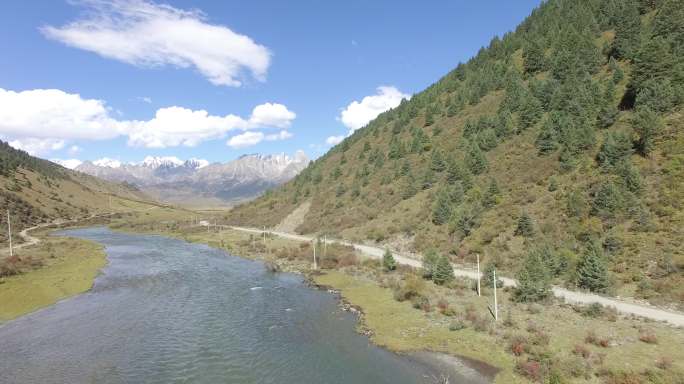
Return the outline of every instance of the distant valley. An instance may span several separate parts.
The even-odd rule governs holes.
[[[146,157],[141,163],[125,163],[110,159],[103,159],[95,161],[87,161],[74,168],[75,170],[110,181],[129,183],[139,188],[147,194],[161,201],[198,206],[232,205],[237,202],[248,200],[258,196],[268,189],[282,184],[293,178],[309,164],[309,158],[300,150],[293,156],[282,154],[270,155],[252,154],[244,155],[235,160],[224,163],[210,163],[205,160],[193,158],[183,161],[175,157]]]

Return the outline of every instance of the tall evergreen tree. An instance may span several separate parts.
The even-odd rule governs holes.
[[[517,275],[518,284],[514,291],[514,300],[520,302],[533,302],[543,300],[550,296],[551,292],[551,275],[546,265],[539,252],[530,251],[525,258],[522,268]]]
[[[448,222],[451,216],[452,212],[451,200],[449,195],[446,190],[443,190],[438,193],[437,199],[435,202],[433,207],[432,218],[433,223],[437,225],[442,225]]]
[[[597,155],[597,160],[600,165],[605,168],[612,168],[623,162],[627,161],[633,152],[631,139],[624,132],[611,132],[606,135]]]
[[[534,236],[534,224],[532,219],[525,211],[521,215],[518,220],[516,229],[514,233],[517,236],[522,236],[528,238]]]
[[[613,43],[613,50],[615,55],[620,58],[632,59],[639,45],[641,29],[641,21],[637,3],[633,0],[624,0],[619,3],[617,18],[615,24],[615,37]]]
[[[438,253],[433,249],[429,249],[424,253],[422,262],[423,270],[423,277],[430,279],[433,277],[436,267],[438,260],[440,257]]]
[[[544,55],[544,47],[538,39],[532,39],[526,43],[523,49],[523,65],[526,73],[533,74],[544,71],[546,67],[546,61]]]
[[[557,149],[557,145],[553,129],[550,125],[547,119],[547,123],[543,124],[540,132],[535,141],[535,146],[537,147],[539,155],[546,155],[553,152]]]
[[[473,174],[478,175],[486,171],[488,167],[488,163],[486,158],[482,151],[480,150],[479,146],[474,143],[472,143],[467,153],[466,159],[466,163],[469,169]]]
[[[483,198],[483,206],[487,208],[491,207],[497,204],[497,200],[500,192],[496,179],[492,178],[487,189]]]
[[[663,123],[661,118],[653,111],[649,107],[638,108],[631,122],[633,129],[637,136],[635,144],[636,149],[641,155],[646,156],[652,151],[653,147],[654,138],[659,134],[662,129]]]
[[[441,255],[437,260],[432,278],[435,283],[439,285],[443,285],[453,280],[454,278],[454,273],[453,268],[450,263],[449,258],[445,255]]]
[[[593,291],[591,292],[605,293],[610,286],[610,281],[605,263],[601,246],[594,243],[590,243],[584,253],[577,267],[577,283],[579,287]]]

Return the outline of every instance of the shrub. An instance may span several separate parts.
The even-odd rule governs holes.
[[[656,344],[659,342],[655,333],[651,331],[642,331],[640,335],[639,336],[639,340],[645,343],[652,344]]]
[[[391,251],[388,249],[386,249],[384,254],[383,257],[383,267],[388,271],[392,271],[396,269],[396,262]]]
[[[419,309],[420,309],[426,312],[430,312],[432,308],[431,309],[431,304],[429,299],[425,296],[420,295],[412,298],[412,303],[414,308]]]
[[[538,361],[529,360],[527,361],[519,361],[517,365],[516,369],[521,375],[526,377],[533,381],[540,381],[542,377],[542,372],[541,365]]]
[[[589,349],[583,345],[579,344],[576,344],[573,349],[572,353],[575,355],[583,357],[584,359],[588,359],[591,355],[591,353]]]
[[[513,337],[510,343],[510,349],[512,353],[516,356],[520,356],[527,351],[526,341],[527,343],[527,341],[524,336],[517,336]]]
[[[449,325],[449,330],[452,331],[456,331],[461,330],[467,328],[467,325],[461,320],[453,320]]]
[[[673,359],[667,356],[663,356],[656,361],[656,367],[663,370],[668,370],[672,367],[673,361]]]
[[[398,284],[394,286],[393,293],[395,300],[400,301],[410,300],[416,297],[421,296],[424,289],[425,284],[423,280],[413,275],[409,275],[404,282]]]

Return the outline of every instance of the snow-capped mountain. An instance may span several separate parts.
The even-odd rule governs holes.
[[[253,198],[270,188],[290,180],[308,165],[309,159],[302,151],[298,151],[293,157],[285,154],[267,155],[256,154],[244,155],[237,159],[226,163],[210,163],[206,160],[193,158],[183,161],[176,157],[148,157],[137,163],[126,163],[106,158],[94,161],[86,161],[74,168],[81,172],[112,181],[132,183],[142,190],[162,200],[174,202],[231,202]]]

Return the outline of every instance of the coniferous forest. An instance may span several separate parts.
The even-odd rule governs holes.
[[[534,286],[541,280],[602,293],[631,295],[659,303],[684,304],[684,127],[681,111],[684,95],[684,2],[680,0],[551,0],[542,4],[514,31],[495,38],[466,63],[462,63],[431,86],[357,130],[286,185],[232,211],[225,221],[258,226],[277,224],[302,203],[312,203],[298,232],[323,233],[384,244],[408,252],[438,251],[456,263],[472,264],[475,252],[510,276],[530,280],[531,290],[519,294],[525,300],[545,293]]]

